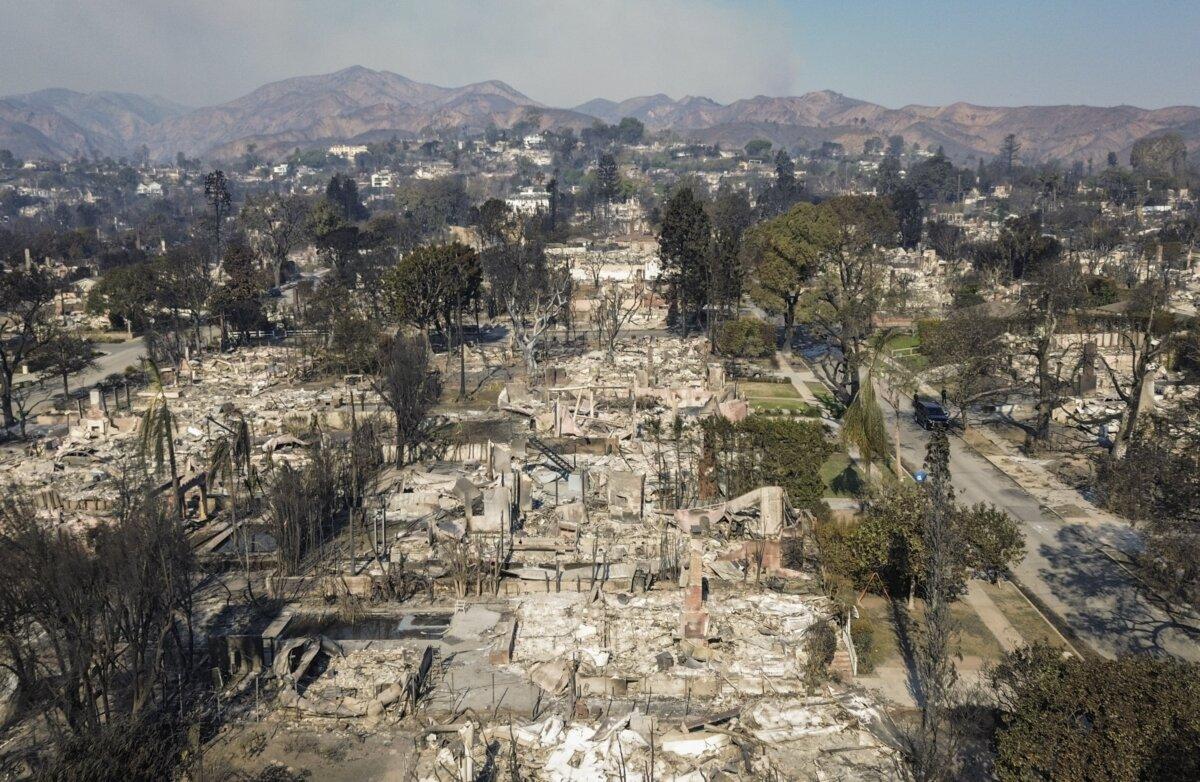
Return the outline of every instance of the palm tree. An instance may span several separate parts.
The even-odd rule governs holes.
[[[182,493],[174,444],[174,436],[176,428],[176,420],[168,405],[158,368],[154,361],[150,360],[148,364],[150,371],[152,389],[156,392],[141,420],[139,435],[139,452],[143,461],[152,456],[156,473],[161,474],[165,461],[169,466],[172,484],[173,506],[179,519],[183,518]]]
[[[841,434],[844,443],[849,447],[856,447],[865,464],[868,482],[872,479],[872,464],[875,459],[887,455],[888,441],[882,412],[876,399],[873,383],[872,371],[868,370],[866,382],[860,383],[858,391],[843,415]]]
[[[868,378],[873,379],[877,370],[881,373],[884,398],[893,410],[894,440],[894,470],[897,476],[902,478],[905,474],[901,456],[901,433],[900,426],[902,401],[910,397],[920,387],[917,375],[895,359],[889,359],[887,346],[891,339],[902,331],[892,327],[875,336],[871,349],[871,359]]]
[[[211,487],[217,479],[229,488],[231,523],[235,536],[242,537],[247,592],[252,596],[250,576],[250,542],[244,519],[239,522],[237,505],[239,482],[244,481],[253,498],[254,474],[250,459],[252,445],[249,425],[241,411],[236,410],[230,427],[215,421],[226,433],[214,442],[209,455],[206,476],[206,485]]]

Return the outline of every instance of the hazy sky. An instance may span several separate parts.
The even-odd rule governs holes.
[[[786,95],[826,88],[893,107],[909,103],[941,104],[959,100],[996,105],[1063,103],[1163,105],[1200,104],[1200,2],[1196,0],[1010,0],[994,3],[973,0],[420,0],[0,0],[0,95],[56,86],[85,90],[107,89],[156,94],[194,106],[230,100],[268,81],[359,64],[449,86],[500,78],[539,101],[567,107],[594,97],[622,98],[651,93],[702,94],[724,101],[761,94]]]

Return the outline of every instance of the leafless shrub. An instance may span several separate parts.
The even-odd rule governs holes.
[[[418,448],[428,437],[431,423],[429,412],[438,399],[441,389],[440,375],[430,367],[430,353],[426,340],[420,335],[398,334],[386,340],[379,350],[377,372],[372,381],[372,386],[392,412],[395,422],[396,463],[401,465],[413,460]]]
[[[124,496],[114,521],[98,527],[87,537],[41,520],[27,500],[15,496],[0,502],[0,643],[7,666],[17,680],[18,701],[25,710],[37,710],[51,736],[49,778],[161,778],[178,759],[185,728],[196,708],[202,659],[195,649],[192,628],[196,567],[189,543],[165,506],[142,491]]]

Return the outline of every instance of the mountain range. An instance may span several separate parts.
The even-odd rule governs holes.
[[[1105,107],[1075,106],[986,107],[961,102],[942,107],[910,105],[895,110],[826,90],[793,97],[758,96],[722,104],[706,97],[688,96],[678,100],[660,94],[615,101],[596,99],[568,109],[545,106],[499,80],[451,88],[416,82],[398,74],[355,66],[330,74],[292,78],[264,85],[244,96],[217,106],[190,108],[159,98],[112,92],[82,93],[57,88],[0,98],[0,145],[22,158],[66,159],[80,155],[134,156],[144,147],[156,159],[170,159],[178,152],[215,160],[239,155],[252,145],[266,155],[281,155],[295,147],[413,137],[442,132],[478,132],[490,126],[509,127],[521,119],[542,127],[586,127],[599,120],[612,123],[631,115],[653,130],[670,130],[682,139],[740,147],[752,138],[765,138],[786,147],[835,141],[854,151],[870,138],[898,134],[925,147],[941,146],[955,159],[995,156],[1005,135],[1016,134],[1025,160],[1103,160],[1110,150],[1124,156],[1139,137],[1171,131],[1180,133],[1194,153],[1200,146],[1200,107],[1178,107],[1150,110],[1129,106]]]

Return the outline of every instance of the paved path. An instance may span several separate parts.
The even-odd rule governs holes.
[[[821,408],[821,404],[809,385],[810,382],[818,382],[817,378],[807,366],[800,364],[800,369],[796,369],[783,352],[776,352],[776,358],[780,366],[781,373],[789,379],[803,401],[819,409]]]
[[[1104,519],[1063,519],[1045,507],[1027,491],[956,436],[951,438],[951,471],[959,501],[970,503],[987,502],[1007,511],[1021,523],[1026,543],[1026,557],[1013,570],[1014,578],[1071,633],[1101,655],[1111,657],[1123,653],[1167,653],[1200,663],[1200,624],[1185,616],[1169,615],[1128,570],[1104,550],[1121,540],[1129,544],[1129,527]],[[907,467],[917,467],[923,462],[927,435],[903,409],[900,416],[901,452]],[[897,416],[888,405],[882,406],[889,432],[893,431]]]
[[[1003,613],[999,609],[977,580],[969,580],[963,601],[972,608],[1006,653],[1025,645],[1025,640]]]

